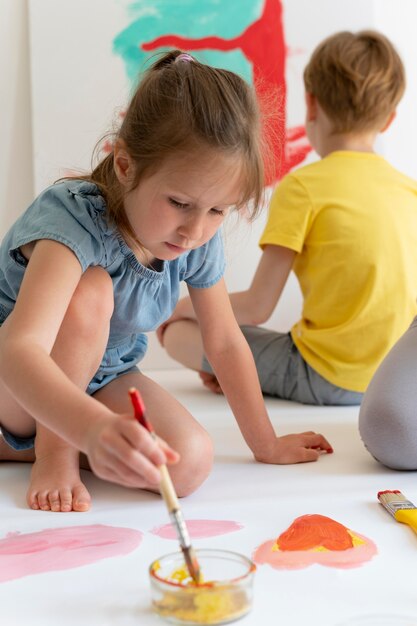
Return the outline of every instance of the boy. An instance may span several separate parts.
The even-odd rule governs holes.
[[[373,151],[376,137],[390,126],[405,88],[404,69],[399,55],[386,37],[374,31],[363,31],[358,33],[340,32],[326,39],[315,50],[304,72],[307,111],[306,129],[309,140],[321,159],[286,176],[274,192],[268,221],[260,241],[263,255],[248,291],[230,294],[234,312],[254,355],[263,392],[278,397],[310,404],[348,405],[358,404],[378,365],[417,313],[417,183],[399,172]],[[203,349],[189,300],[182,300],[168,324],[160,330],[159,336],[169,354],[187,366],[200,371],[206,385],[214,391],[221,391],[208,363],[202,359]],[[257,326],[267,321],[276,305],[292,268],[298,278],[303,296],[302,319],[287,333],[278,333]]]

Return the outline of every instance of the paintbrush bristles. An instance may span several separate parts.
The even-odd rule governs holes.
[[[384,498],[382,499],[386,500],[390,500],[394,499],[399,500],[406,500],[407,498],[403,495],[401,491],[397,490],[384,490],[377,493],[378,499]]]
[[[194,549],[190,545],[188,548],[182,547],[183,555],[189,572],[192,578],[197,585],[201,583],[201,573],[199,565]]]
[[[379,501],[390,514],[394,517],[397,511],[402,510],[408,510],[416,508],[413,503],[406,498],[399,490],[387,490],[378,492],[377,496]]]

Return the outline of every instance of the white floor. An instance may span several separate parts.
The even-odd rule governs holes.
[[[178,397],[205,426],[213,438],[216,455],[214,471],[204,485],[193,495],[182,501],[183,513],[187,519],[230,520],[242,523],[243,529],[229,534],[193,541],[195,547],[225,548],[249,555],[264,541],[277,538],[299,515],[315,513],[325,515],[375,541],[379,554],[359,568],[342,570],[315,565],[295,571],[280,571],[259,565],[255,581],[255,600],[252,612],[240,621],[241,625],[330,626],[365,624],[379,626],[417,626],[417,536],[406,526],[396,523],[376,501],[377,490],[398,489],[417,504],[417,480],[414,472],[395,472],[379,466],[364,449],[357,432],[357,408],[309,407],[272,399],[266,401],[278,434],[315,430],[326,435],[334,448],[335,454],[323,457],[316,463],[292,466],[267,466],[254,462],[222,397],[214,396],[201,387],[195,374],[179,370],[154,372],[153,377]],[[151,611],[147,567],[154,558],[176,550],[176,542],[149,534],[150,529],[168,522],[167,514],[159,497],[106,484],[85,472],[84,477],[93,497],[93,507],[88,514],[59,514],[29,511],[25,505],[25,493],[30,466],[4,463],[0,468],[0,540],[10,532],[31,533],[45,529],[79,525],[103,524],[133,528],[143,532],[142,544],[127,556],[112,558],[78,568],[29,576],[0,584],[0,624],[7,626],[134,626],[152,626],[162,623]]]

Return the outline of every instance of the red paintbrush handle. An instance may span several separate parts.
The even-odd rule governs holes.
[[[153,428],[149,421],[146,417],[145,411],[145,407],[141,396],[138,390],[133,387],[129,389],[129,393],[134,410],[135,417],[139,423],[151,433],[154,432]]]

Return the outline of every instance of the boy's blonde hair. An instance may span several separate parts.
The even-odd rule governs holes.
[[[330,36],[316,47],[304,72],[304,82],[306,91],[316,97],[320,105],[333,124],[333,133],[344,133],[380,130],[401,99],[405,89],[405,71],[400,57],[391,42],[383,34],[370,30],[366,30],[356,33],[344,31]]]

